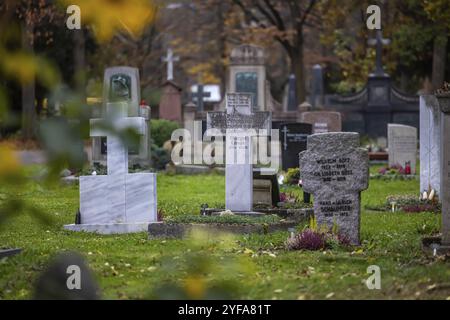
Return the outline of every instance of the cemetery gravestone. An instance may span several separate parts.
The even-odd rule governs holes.
[[[234,48],[230,55],[229,82],[227,88],[227,92],[252,93],[252,105],[255,110],[259,111],[263,111],[267,110],[266,91],[266,87],[265,54],[262,48],[252,45],[245,44]]]
[[[150,113],[140,107],[140,93],[139,72],[137,68],[119,66],[121,67],[113,67],[105,69],[103,88],[103,99],[102,116],[107,115],[107,106],[109,102],[123,102],[127,104],[127,116],[132,117],[144,117],[148,128],[141,138],[138,150],[129,150],[131,164],[150,165]],[[97,163],[106,164],[107,144],[105,137],[94,137],[92,140],[92,164]]]
[[[181,97],[181,93],[182,89],[176,84],[172,81],[166,81],[162,87],[162,93],[161,98],[159,104],[159,118],[168,120],[175,121],[180,124],[183,122],[182,108]]]
[[[415,174],[417,151],[417,128],[405,125],[395,124],[388,124],[388,142],[389,164],[389,168],[395,165],[399,165],[404,169],[410,165],[411,170],[411,174]]]
[[[320,133],[309,136],[307,142],[307,150],[300,153],[300,173],[304,190],[314,195],[314,213],[318,226],[325,225],[331,229],[336,223],[340,232],[348,237],[352,244],[358,245],[360,232],[360,192],[368,187],[369,176],[368,153],[366,149],[360,148],[359,134],[350,132],[340,133]]]
[[[306,150],[307,141],[307,137],[312,133],[312,125],[307,123],[282,123],[280,126],[280,141],[282,152],[282,169],[286,171],[290,168],[296,168],[298,165],[298,154],[302,151]]]
[[[66,229],[76,231],[89,231],[107,234],[146,231],[149,223],[157,221],[156,173],[128,173],[128,148],[117,136],[101,129],[105,125],[111,125],[117,130],[131,128],[137,131],[140,135],[144,135],[147,129],[145,119],[141,117],[127,117],[127,104],[122,102],[116,102],[107,104],[107,120],[101,119],[91,119],[91,136],[101,137],[106,135],[108,144],[107,167],[108,175],[81,176],[79,181],[80,191],[80,210],[81,224],[65,225]]]
[[[248,93],[228,93],[226,96],[226,112],[207,112],[207,123],[208,129],[218,129],[225,133],[226,137],[225,165],[226,169],[226,209],[235,212],[251,212],[253,203],[253,157],[252,136],[257,135],[257,130],[266,130],[265,134],[268,135],[271,128],[271,116],[270,112],[256,112],[252,113],[252,94]]]
[[[311,96],[310,98],[312,107],[315,108],[321,106],[323,106],[324,98],[323,72],[323,68],[319,64],[315,64],[312,69],[311,92]]]
[[[288,89],[287,110],[290,111],[297,111],[298,105],[297,101],[296,84],[296,78],[294,74],[289,75],[288,85]]]
[[[205,93],[203,84],[198,84],[197,87],[197,91],[191,94],[194,101],[196,101],[197,105],[197,111],[204,111],[204,98],[210,97],[211,95],[211,93],[210,92],[206,92]]]
[[[313,133],[338,132],[342,131],[342,126],[341,115],[339,112],[327,111],[311,111],[309,112],[305,112],[301,113],[301,122],[311,124],[313,127]]]
[[[420,97],[420,189],[422,192],[434,189],[439,196],[440,194],[440,144],[441,140],[440,129],[441,114],[438,103],[434,95],[424,95]]]

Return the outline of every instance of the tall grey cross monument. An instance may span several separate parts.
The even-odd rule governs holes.
[[[391,42],[390,41],[389,39],[383,38],[381,30],[376,30],[376,38],[368,40],[368,44],[371,46],[375,46],[376,48],[376,64],[375,75],[384,75],[385,73],[383,69],[382,62],[382,47],[383,45],[387,45]]]
[[[156,173],[128,173],[128,148],[117,135],[103,128],[113,127],[117,132],[126,129],[133,129],[140,135],[144,135],[147,129],[145,118],[141,117],[128,117],[127,102],[111,102],[106,105],[106,119],[91,119],[91,137],[107,137],[107,175],[101,175],[81,176],[79,181],[80,195],[80,224],[65,225],[65,229],[76,231],[86,231],[106,234],[115,233],[123,233],[147,231],[149,223],[157,220]]]
[[[167,55],[164,57],[162,57],[162,60],[167,63],[167,79],[168,81],[172,81],[174,79],[173,72],[173,63],[179,61],[179,57],[173,55],[173,50],[170,48],[168,48],[167,51]]]
[[[226,93],[226,112],[207,112],[207,125],[208,129],[218,129],[225,133],[226,139],[225,159],[226,171],[226,209],[236,212],[252,212],[253,200],[253,152],[252,137],[261,134],[269,135],[271,128],[271,112],[258,112],[252,113],[252,93]]]

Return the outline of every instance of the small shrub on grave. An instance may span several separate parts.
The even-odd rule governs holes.
[[[297,234],[287,239],[286,244],[286,248],[289,250],[309,250],[314,251],[326,249],[333,249],[341,247],[351,247],[350,239],[345,235],[339,232],[338,227],[335,223],[331,229],[325,226],[319,226],[313,216],[310,220],[309,226],[307,227]]]
[[[311,203],[304,203],[301,196],[295,192],[290,191],[292,192],[281,192],[280,195],[280,201],[277,206],[284,208],[285,209],[301,209],[310,208],[314,205]]]
[[[298,183],[300,179],[300,172],[299,168],[289,168],[284,179],[284,183],[288,184],[289,185],[298,185]]]
[[[441,212],[441,206],[436,197],[431,200],[422,200],[418,197],[414,195],[397,195],[393,196],[387,196],[385,206],[385,211],[399,211],[411,213],[422,212],[432,212],[437,213]]]
[[[153,141],[156,146],[161,147],[163,146],[164,142],[171,139],[172,132],[177,129],[180,128],[179,124],[176,122],[163,119],[152,119],[150,124],[151,126],[151,137]]]
[[[163,170],[167,167],[166,166],[170,161],[170,155],[168,151],[163,148],[158,146],[154,144],[152,144],[151,151],[152,164],[154,169],[157,170]]]

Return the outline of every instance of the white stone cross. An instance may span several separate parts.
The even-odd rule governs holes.
[[[252,113],[252,93],[226,93],[226,112],[207,112],[207,123],[208,129],[219,129],[226,132],[226,153],[225,157],[226,171],[226,209],[236,212],[251,212],[253,203],[253,154],[252,137],[258,134],[257,130],[266,130],[264,135],[269,135],[271,127],[271,112],[258,112]]]
[[[162,60],[167,63],[167,80],[171,81],[174,77],[173,76],[173,63],[179,61],[179,57],[173,55],[173,50],[170,48],[168,48],[167,51],[167,56],[163,57]]]
[[[156,221],[156,176],[152,173],[128,173],[128,149],[118,136],[105,129],[112,126],[114,130],[133,129],[140,135],[144,135],[147,129],[145,119],[141,117],[127,117],[127,104],[123,102],[108,103],[106,108],[107,112],[106,119],[90,119],[92,137],[107,137],[107,175],[87,176],[80,177],[80,211],[82,224],[105,224],[116,223],[147,222]]]

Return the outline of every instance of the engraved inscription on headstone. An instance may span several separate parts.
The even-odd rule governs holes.
[[[314,194],[314,212],[318,225],[327,225],[330,229],[336,224],[340,232],[347,236],[352,244],[359,244],[360,220],[360,192],[368,187],[369,168],[367,150],[359,147],[359,133],[344,132],[346,133],[320,133],[309,136],[307,142],[307,150],[300,153],[300,171],[304,191]]]
[[[251,212],[253,203],[253,163],[252,136],[258,135],[258,129],[267,130],[265,134],[269,134],[271,127],[271,116],[269,112],[260,112],[252,113],[252,95],[248,93],[228,93],[226,96],[226,112],[207,112],[207,123],[208,129],[219,129],[226,134],[226,152],[225,156],[226,170],[226,209],[238,212]]]
[[[312,130],[311,124],[303,123],[282,123],[280,126],[280,138],[282,153],[282,169],[287,170],[290,168],[296,168],[298,165],[298,156],[300,152],[306,150],[307,137],[311,134]]]

